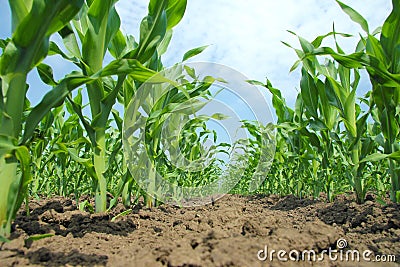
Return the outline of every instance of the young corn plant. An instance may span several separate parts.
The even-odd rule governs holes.
[[[100,72],[108,78],[98,79],[86,85],[89,101],[91,120],[87,120],[83,114],[83,106],[68,98],[75,111],[79,116],[90,140],[93,154],[92,163],[95,172],[91,174],[96,187],[95,199],[97,212],[104,212],[107,208],[107,186],[111,177],[106,177],[107,174],[112,175],[108,170],[109,166],[106,135],[107,124],[119,94],[122,90],[125,80],[129,77],[131,82],[143,82],[156,72],[148,70],[140,72],[136,67],[146,70],[142,64],[151,68],[150,62],[157,49],[158,45],[163,41],[167,31],[177,24],[183,16],[186,5],[186,1],[151,0],[149,4],[149,15],[142,20],[139,44],[129,42],[133,39],[124,37],[120,30],[120,20],[115,8],[115,0],[105,1],[96,0],[85,2],[77,17],[60,32],[64,45],[68,52],[64,52],[54,44],[53,53],[59,54],[66,59],[71,61],[79,67],[84,75],[90,76]],[[106,60],[107,51],[117,59],[109,64],[115,68],[113,74],[117,76],[116,80],[102,72],[103,65]],[[77,160],[86,164],[87,158]],[[124,96],[127,100],[129,95]]]
[[[132,74],[137,80],[145,81],[156,73],[144,67],[137,60],[127,59],[113,61],[105,67],[95,72],[73,72],[57,83],[53,78],[51,68],[40,62],[49,54],[59,53],[65,56],[55,43],[49,41],[51,35],[59,30],[62,35],[68,32],[68,22],[77,15],[84,3],[83,1],[59,1],[55,4],[44,0],[32,1],[9,1],[12,14],[12,21],[13,33],[12,38],[1,42],[3,49],[0,60],[1,96],[1,116],[2,128],[0,132],[1,139],[0,156],[0,165],[1,179],[3,185],[0,200],[0,235],[9,235],[12,220],[26,195],[26,189],[31,179],[29,150],[26,145],[33,136],[36,128],[42,119],[53,107],[58,106],[70,95],[73,90],[84,84],[95,83],[113,75],[125,75]],[[27,75],[36,65],[42,78],[48,84],[52,86],[51,90],[45,95],[40,103],[25,113],[26,93],[27,88],[26,81]],[[97,3],[97,9],[101,9]]]
[[[61,29],[76,15],[83,3],[83,0],[65,1],[61,0],[56,3],[44,0],[22,1],[9,1],[12,14],[12,38],[2,43],[3,51],[0,57],[0,77],[1,83],[0,118],[2,126],[0,130],[0,181],[2,185],[0,191],[0,236],[7,236],[10,232],[11,223],[26,194],[27,186],[31,179],[30,167],[31,161],[28,148],[26,144],[27,139],[31,138],[37,124],[23,124],[26,99],[26,94],[28,87],[26,83],[28,73],[46,57],[49,47],[49,39],[51,35]],[[32,110],[30,114],[40,121],[44,114]],[[50,101],[44,104],[48,110],[59,103]]]
[[[315,152],[316,148],[320,147],[320,142],[317,136],[307,128],[309,119],[304,114],[304,105],[301,93],[298,95],[295,110],[288,107],[279,89],[273,87],[268,79],[266,84],[255,81],[252,83],[265,87],[272,95],[272,102],[278,119],[276,127],[277,132],[276,141],[276,152],[272,166],[267,178],[262,185],[262,193],[271,193],[283,195],[292,194],[299,196],[304,196],[312,194],[317,196],[322,189],[320,184],[315,184],[322,179],[314,179],[318,168],[320,159],[318,153]],[[311,169],[314,171],[309,175]]]
[[[32,170],[33,176],[33,181],[29,192],[34,196],[48,196],[54,194],[68,196],[73,192],[79,199],[79,185],[87,176],[88,170],[83,168],[72,159],[78,157],[78,155],[88,153],[90,141],[84,136],[84,132],[79,123],[79,117],[74,112],[71,104],[67,102],[54,109],[47,113],[40,123],[35,131],[34,137],[29,140],[29,144],[31,151],[33,166]],[[82,94],[79,90],[74,100],[82,102]],[[82,188],[82,194],[89,193]]]
[[[175,81],[175,85],[167,83],[157,85],[145,83],[136,97],[135,105],[129,105],[127,112],[129,116],[124,123],[129,127],[124,134],[137,132],[138,123],[144,120],[146,121],[146,130],[138,132],[139,136],[127,136],[122,139],[127,140],[130,150],[126,153],[131,153],[130,158],[136,161],[127,163],[131,165],[132,175],[136,177],[146,176],[146,182],[140,186],[146,191],[146,205],[150,207],[157,205],[157,196],[170,194],[177,196],[168,185],[173,184],[184,186],[188,183],[193,185],[199,182],[205,182],[209,177],[200,177],[198,172],[188,172],[187,168],[199,169],[195,161],[201,156],[217,153],[217,147],[207,151],[203,145],[204,140],[195,132],[199,127],[203,128],[209,117],[195,117],[196,112],[205,106],[211,97],[209,90],[215,79],[207,77],[200,81],[193,75],[193,81],[188,81],[182,77],[182,72],[188,69],[178,65],[166,70],[169,76]],[[181,136],[186,141],[194,142],[188,145],[178,140]],[[187,160],[191,160],[189,166],[181,165]],[[180,127],[183,122],[188,122],[184,128]],[[182,167],[186,167],[182,172],[178,169]],[[208,131],[204,128],[203,136]],[[170,154],[171,159],[165,154]],[[178,202],[182,199],[174,199]],[[177,83],[182,85],[177,87]]]
[[[167,128],[164,128],[164,135],[170,137],[161,139],[161,147],[168,147],[169,154],[175,156],[169,160],[164,153],[160,154],[158,165],[159,170],[164,178],[168,179],[171,183],[175,183],[180,186],[193,186],[198,187],[206,185],[213,182],[218,179],[222,172],[221,167],[224,163],[223,160],[213,157],[218,153],[229,154],[226,150],[226,144],[218,144],[207,147],[207,141],[211,139],[215,142],[217,141],[217,133],[208,129],[207,123],[211,117],[205,116],[197,116],[191,119],[185,116],[187,121],[181,131],[178,126],[179,122],[168,123]],[[173,166],[174,162],[182,163],[187,160],[189,163],[185,168],[193,168],[189,171],[179,168],[183,166]],[[205,167],[197,166],[196,165],[198,159],[210,159]],[[181,122],[182,118],[175,118]]]
[[[330,153],[326,154],[326,159],[333,157],[334,150],[332,141],[334,141],[333,137],[337,136],[338,131],[331,132],[338,116],[346,131],[344,144],[350,153],[346,153],[343,148],[338,147],[352,170],[348,176],[350,183],[353,187],[356,193],[356,201],[363,204],[367,189],[364,185],[363,177],[365,162],[360,162],[360,160],[368,156],[374,148],[372,144],[372,140],[366,136],[368,112],[362,112],[360,107],[356,102],[356,93],[360,78],[358,69],[350,69],[340,65],[337,66],[332,62],[328,60],[326,64],[320,64],[316,56],[303,56],[318,48],[324,38],[331,34],[335,37],[335,42],[338,53],[343,53],[343,52],[336,40],[337,33],[334,31],[330,34],[318,37],[311,43],[300,37],[299,38],[302,50],[295,50],[303,64],[301,88],[302,88],[302,96],[306,105],[306,109],[312,111],[311,115],[313,118],[314,128],[320,133],[323,138],[322,140],[329,149]],[[329,181],[332,175],[331,173],[326,173]],[[317,76],[323,76],[325,81],[320,80]],[[297,61],[294,66],[299,65]]]
[[[229,150],[230,152],[233,164],[230,164],[229,168],[229,176],[233,177],[240,176],[240,178],[236,185],[230,190],[230,193],[243,194],[247,195],[250,194],[254,194],[260,188],[255,189],[252,183],[261,184],[265,179],[271,163],[262,158],[272,158],[275,151],[275,139],[273,125],[269,124],[265,126],[256,121],[242,120],[242,128],[248,132],[249,137],[240,139],[233,143]],[[239,150],[243,153],[238,153]],[[232,153],[236,153],[233,156]]]
[[[345,68],[352,69],[366,68],[369,75],[372,87],[370,106],[371,111],[376,108],[378,114],[374,117],[379,125],[384,138],[383,153],[376,153],[369,155],[362,159],[357,157],[356,152],[353,160],[355,164],[375,161],[386,159],[389,161],[392,188],[390,193],[392,202],[399,201],[400,191],[400,173],[398,163],[400,157],[399,146],[399,136],[400,118],[399,114],[400,104],[400,66],[399,62],[400,54],[399,50],[400,42],[400,35],[398,30],[400,26],[400,3],[396,0],[392,1],[393,8],[391,13],[382,26],[382,31],[379,39],[369,32],[369,27],[367,22],[360,14],[350,7],[338,1],[337,1],[341,8],[348,14],[351,19],[359,24],[368,36],[362,38],[355,53],[347,55],[341,51],[335,51],[329,47],[313,47],[304,54],[303,58],[313,57],[317,55],[329,55]]]

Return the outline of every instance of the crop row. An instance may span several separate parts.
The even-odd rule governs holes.
[[[381,28],[371,33],[367,21],[353,9],[338,1],[341,8],[364,29],[354,53],[346,54],[336,40],[340,37],[351,38],[348,34],[333,31],[310,42],[299,36],[300,49],[287,44],[300,57],[291,70],[301,68],[300,88],[294,109],[288,106],[279,89],[274,88],[271,82],[249,81],[270,91],[278,123],[273,126],[251,121],[242,121],[243,127],[252,136],[232,144],[223,143],[207,148],[206,139],[217,139],[216,132],[208,129],[207,122],[211,119],[223,119],[222,115],[192,117],[179,134],[178,140],[162,140],[164,130],[174,135],[178,121],[163,129],[163,124],[177,106],[193,115],[202,102],[213,98],[210,88],[217,79],[210,77],[199,81],[195,69],[185,69],[193,81],[186,81],[185,86],[179,86],[163,75],[162,55],[167,51],[173,29],[185,14],[186,0],[149,0],[148,14],[141,22],[138,41],[132,36],[123,34],[120,28],[120,19],[115,7],[116,0],[59,0],[56,5],[48,0],[9,0],[12,16],[12,37],[0,41],[1,114],[0,141],[0,236],[7,237],[16,214],[22,203],[32,197],[59,195],[75,197],[80,208],[100,212],[110,210],[120,199],[127,207],[143,196],[148,207],[159,203],[154,193],[157,189],[155,172],[142,172],[150,164],[166,180],[177,185],[200,187],[216,181],[225,170],[225,161],[215,155],[221,153],[229,155],[239,147],[244,152],[234,156],[236,165],[244,165],[240,172],[233,168],[229,169],[229,176],[241,178],[230,192],[243,194],[256,193],[307,196],[319,196],[323,191],[330,202],[338,194],[354,190],[358,204],[363,202],[369,190],[383,197],[389,190],[391,201],[400,202],[399,134],[400,118],[400,3],[393,0],[393,10]],[[118,102],[126,112],[139,89],[150,77],[153,84],[169,83],[175,87],[166,94],[161,94],[156,90],[148,91],[141,104],[148,117],[145,134],[133,140],[131,150],[138,156],[143,149],[147,151],[149,162],[143,162],[139,156],[134,171],[128,169],[123,149],[124,121],[119,111],[114,108]],[[170,163],[169,158],[162,150],[167,142],[171,151],[180,151],[190,162],[199,158],[211,157],[208,167],[186,172]],[[36,106],[32,107],[26,95],[28,88],[26,75],[33,70],[37,71],[43,83],[51,87]],[[51,66],[42,63],[44,58],[55,55],[74,64],[77,69],[58,81],[54,79]],[[358,97],[361,73],[366,69],[372,86],[363,97]],[[202,52],[206,47],[199,47],[185,53],[182,62]],[[139,185],[136,178],[144,174],[149,177],[147,186]],[[325,38],[334,38],[335,48],[321,46]],[[258,189],[251,188],[251,180],[255,178],[264,180]],[[88,201],[80,201],[81,195],[95,198],[94,208]],[[142,109],[129,110],[133,120],[137,119]],[[49,40],[54,33],[61,36],[62,44]],[[135,144],[141,138],[145,141],[143,147]],[[263,157],[274,158],[271,165]],[[84,102],[86,94],[89,102]]]

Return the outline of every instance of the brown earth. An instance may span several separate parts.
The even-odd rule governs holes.
[[[227,195],[213,205],[185,208],[164,205],[151,209],[136,205],[131,214],[118,217],[115,221],[111,222],[111,218],[125,210],[121,205],[108,214],[93,214],[77,210],[73,200],[59,197],[38,201],[32,200],[30,204],[31,214],[28,218],[22,210],[16,218],[10,242],[2,244],[0,251],[0,266],[206,266],[400,266],[400,205],[391,204],[383,206],[375,202],[371,195],[364,205],[356,205],[349,196],[339,196],[334,203],[326,203],[320,200],[300,199],[290,196],[281,198],[276,196],[241,196]],[[370,259],[375,259],[375,255],[395,255],[397,262],[387,263],[367,262],[362,259],[362,253],[367,250],[371,251]],[[287,254],[281,254],[282,258],[287,258],[287,262],[278,261],[276,251],[272,260],[259,261],[257,254],[265,256],[264,250],[267,245],[268,255],[273,250],[285,250]],[[293,257],[300,254],[304,250],[314,250],[319,258],[324,254],[324,261],[309,261],[306,254],[304,260],[294,261]],[[52,233],[54,236],[31,242],[26,240],[29,235]],[[351,252],[358,249],[361,256],[360,262],[352,261]],[[329,249],[338,251],[332,253],[338,260],[330,260],[327,254],[322,252]],[[347,246],[342,250],[338,249],[344,244],[336,242],[341,238],[347,240]],[[290,251],[293,260],[288,258]]]

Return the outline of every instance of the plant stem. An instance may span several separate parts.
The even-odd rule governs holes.
[[[390,198],[392,202],[398,202],[397,193],[399,190],[400,192],[400,172],[398,171],[396,171],[396,162],[393,160],[389,159],[389,170],[391,178],[391,186],[392,184]],[[395,148],[393,143],[391,146],[391,151],[388,152],[391,153],[395,151]]]
[[[0,159],[0,185],[1,183],[0,190],[0,236],[7,237],[10,233],[11,228],[12,216],[8,216],[11,214],[10,209],[14,208],[14,205],[9,205],[9,200],[10,194],[12,187],[13,182],[17,179],[17,169],[18,163],[14,162],[8,163],[6,158],[9,155],[5,154]],[[10,195],[14,198],[12,202],[13,204],[17,196]]]
[[[156,206],[156,200],[153,196],[155,192],[155,177],[156,179],[155,163],[154,165],[154,169],[153,166],[150,166],[149,179],[150,181],[149,186],[147,190],[146,206],[150,208]],[[153,164],[154,162],[152,162],[149,164]]]
[[[102,129],[96,132],[97,145],[94,150],[95,150],[94,159],[94,166],[98,180],[96,192],[95,204],[96,208],[96,212],[105,212],[107,204],[106,194],[107,190],[107,182],[104,176],[104,172],[106,171],[106,152],[105,135],[105,131]]]
[[[354,181],[354,187],[356,194],[356,201],[359,205],[360,204],[364,203],[364,195],[361,176],[359,174],[359,150],[360,142],[357,142],[354,146],[352,150],[352,161],[354,165],[352,171],[352,173]]]
[[[5,77],[2,77],[2,88],[4,92],[6,92],[5,108],[4,112],[10,117],[3,116],[2,126],[0,129],[0,133],[17,138],[21,130],[22,115],[23,113],[26,89],[26,74],[17,73],[13,74],[10,74]]]

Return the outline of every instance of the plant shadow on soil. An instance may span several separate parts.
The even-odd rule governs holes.
[[[32,200],[29,205],[31,212],[29,217],[22,207],[12,228],[11,242],[3,244],[0,250],[0,266],[203,266],[291,266],[309,266],[314,262],[302,261],[293,262],[259,261],[256,253],[267,245],[269,249],[299,250],[313,249],[318,252],[331,248],[336,249],[336,240],[343,238],[347,240],[349,246],[344,249],[370,250],[376,255],[395,255],[398,262],[381,266],[397,266],[400,262],[400,205],[396,204],[380,205],[374,201],[374,197],[370,195],[365,204],[359,205],[353,202],[353,197],[349,195],[340,195],[331,203],[309,198],[302,199],[292,196],[249,196],[227,195],[212,205],[184,208],[166,205],[151,209],[143,207],[141,202],[134,207],[131,214],[119,217],[113,223],[110,219],[126,209],[121,204],[109,213],[94,214],[77,210],[75,200],[59,197],[43,200]],[[360,262],[346,263],[326,261],[313,263],[317,266],[359,266]],[[55,235],[28,244],[24,241],[28,236],[50,233]],[[369,266],[380,266],[376,262]]]

